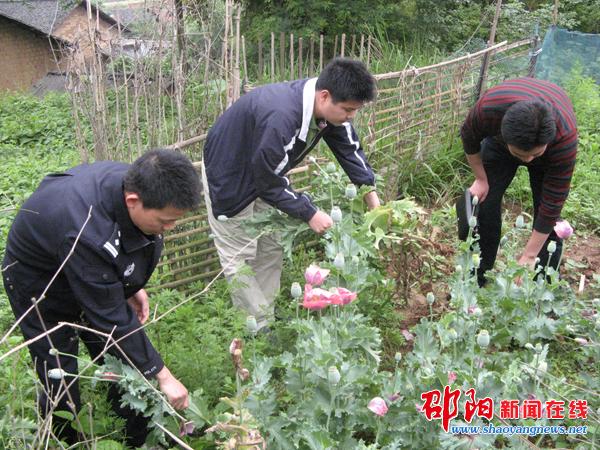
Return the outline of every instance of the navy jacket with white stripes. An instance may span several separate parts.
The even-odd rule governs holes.
[[[314,109],[316,78],[261,86],[244,95],[229,108],[216,122],[208,134],[204,150],[204,162],[214,217],[222,215],[233,217],[258,197],[271,205],[292,216],[308,222],[317,210],[308,196],[294,191],[285,175],[292,168],[298,165],[312,149],[320,138],[324,139],[353,183],[357,185],[375,185],[374,172],[367,161],[354,129],[348,121],[338,127],[328,123],[311,143],[306,142]]]
[[[20,209],[9,231],[4,262],[3,280],[11,301],[30,306],[30,297],[38,298],[55,274],[58,274],[38,306],[48,328],[60,322],[77,322],[82,319],[92,328],[111,335],[116,339],[129,336],[119,341],[119,346],[138,369],[147,377],[155,376],[164,366],[162,359],[150,342],[131,307],[126,300],[144,287],[158,263],[163,246],[162,235],[149,236],[141,232],[131,221],[124,199],[123,180],[129,165],[115,162],[96,162],[75,167],[63,173],[48,175]],[[123,357],[114,347],[109,351],[119,357]]]

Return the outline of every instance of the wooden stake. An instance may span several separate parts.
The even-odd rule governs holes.
[[[486,52],[484,56],[482,62],[479,79],[475,91],[475,101],[479,99],[482,93],[485,89],[485,87],[490,57],[490,52]],[[497,0],[495,14],[493,21],[487,46],[490,47],[494,45],[496,30],[502,4],[502,0]]]
[[[364,36],[365,35],[361,34],[360,43],[360,47],[359,58],[362,62],[363,59],[364,49]]]
[[[345,56],[345,50],[346,34],[344,33],[342,33],[341,42],[341,47],[340,56],[343,57]]]
[[[273,32],[271,32],[271,41],[270,52],[271,70],[271,74],[270,74],[272,83],[274,81],[275,73],[275,36]]]
[[[303,38],[299,36],[298,49],[298,78],[303,78]]]
[[[553,15],[553,25],[556,26],[558,21],[558,14],[559,0],[555,0],[554,2]]]
[[[295,78],[294,65],[294,56],[295,58],[294,51],[294,35],[292,32],[290,35],[290,53],[289,51],[290,59],[290,80],[294,80]]]
[[[351,44],[351,48],[350,55],[354,55],[355,53],[356,39],[356,35],[354,34],[352,34]]]
[[[367,60],[366,65],[368,69],[370,65],[371,47],[371,42],[372,38],[370,34],[368,37],[367,48]]]
[[[280,36],[280,47],[279,62],[280,60],[279,67],[279,73],[281,77],[286,76],[284,75],[285,69],[285,37],[285,33],[281,31]]]
[[[314,38],[311,34],[310,41],[309,61],[308,76],[312,76],[314,69]]]
[[[335,58],[337,54],[338,40],[338,35],[336,35],[335,38],[334,45],[334,49],[333,53],[332,58]]]
[[[262,38],[258,38],[258,78],[260,79],[263,75],[264,68],[263,55],[263,43]]]
[[[323,58],[324,42],[324,38],[323,34],[320,35],[319,50],[319,72],[321,72],[323,68]]]

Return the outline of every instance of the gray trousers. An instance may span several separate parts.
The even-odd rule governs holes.
[[[263,235],[256,240],[256,236],[250,236],[243,226],[254,215],[269,209],[272,207],[259,198],[251,203],[239,213],[225,221],[218,220],[213,216],[204,166],[202,166],[202,179],[209,224],[214,237],[214,241],[225,276],[232,287],[231,295],[233,304],[247,313],[256,317],[259,329],[266,326],[268,321],[274,317],[274,301],[280,287],[280,279],[283,261],[283,250],[276,237],[272,235]],[[254,274],[239,273],[244,264],[249,267]]]

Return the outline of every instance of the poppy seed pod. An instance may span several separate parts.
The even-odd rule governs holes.
[[[345,197],[351,200],[352,200],[357,197],[357,189],[355,185],[353,184],[349,184],[346,186],[345,193]]]
[[[488,347],[490,342],[490,338],[489,334],[487,330],[481,330],[478,335],[477,338],[477,344],[483,349]]]
[[[291,295],[294,299],[300,298],[302,295],[302,289],[299,283],[297,282],[293,282],[290,289]]]
[[[435,301],[435,297],[433,293],[432,292],[428,292],[426,298],[427,302],[431,307]]]
[[[472,206],[477,206],[479,202],[479,200],[478,196],[473,196],[472,199]]]
[[[337,367],[333,366],[332,366],[328,368],[328,380],[330,384],[330,385],[335,386],[338,384],[341,378],[340,372],[338,371]]]
[[[475,228],[477,225],[477,218],[475,216],[471,216],[468,221],[470,229],[471,228]]]
[[[521,215],[520,215],[516,218],[515,225],[518,228],[523,228],[525,225],[524,217]]]
[[[53,368],[48,371],[48,378],[54,379],[55,380],[59,380],[65,377],[67,374],[63,369],[59,368]]]
[[[248,332],[255,335],[258,330],[258,327],[257,322],[255,316],[251,315],[248,315],[246,319],[246,327]]]
[[[341,209],[337,206],[334,206],[331,211],[330,215],[334,223],[340,223],[342,220],[342,213]]]
[[[553,241],[550,241],[547,247],[547,251],[550,253],[554,253],[556,250],[556,242],[552,240]]]
[[[337,171],[336,166],[333,162],[329,162],[326,166],[326,172],[331,173],[333,173]]]
[[[336,268],[340,270],[344,268],[345,264],[345,259],[344,254],[340,252],[339,254],[338,252],[334,260],[333,264]]]

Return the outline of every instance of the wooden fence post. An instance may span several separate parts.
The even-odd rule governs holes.
[[[485,89],[487,74],[489,65],[490,53],[491,52],[487,52],[483,57],[478,82],[475,91],[475,102],[480,98],[481,94]],[[494,45],[496,30],[502,4],[502,0],[497,0],[495,14],[490,32],[490,36],[488,42],[487,47],[490,47]]]
[[[303,38],[299,36],[298,49],[298,71],[299,75],[298,78],[303,78]]]
[[[285,34],[284,32],[280,32],[280,42],[279,63],[279,72],[280,76],[284,76],[285,66]]]
[[[271,71],[271,75],[270,73],[271,81],[273,82],[275,78],[275,36],[273,32],[271,32],[271,42],[270,51]]]
[[[294,51],[294,34],[290,32],[290,53],[289,51],[290,57],[290,80],[294,80],[295,78],[294,65],[294,56],[295,58]]]
[[[312,76],[314,69],[314,38],[311,34],[310,41],[309,61],[309,65],[308,74],[310,76]]]
[[[364,51],[364,36],[365,35],[361,34],[360,43],[360,47],[359,58],[362,62],[363,59]]]
[[[259,39],[258,37],[258,72],[259,80],[263,75],[264,68],[263,49],[263,41],[261,36]]]
[[[324,38],[323,34],[320,34],[319,51],[319,72],[321,72],[323,67],[323,58],[324,42]]]
[[[341,48],[340,55],[342,58],[345,57],[345,50],[346,34],[344,33],[342,33],[341,40]]]

